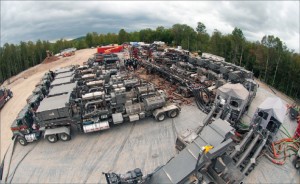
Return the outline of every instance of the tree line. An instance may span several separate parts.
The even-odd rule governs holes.
[[[123,29],[116,33],[99,34],[95,32],[89,33],[84,37],[68,41],[62,39],[58,40],[54,43],[39,40],[35,42],[21,42],[18,44],[11,44],[7,43],[0,47],[0,83],[9,78],[25,70],[42,62],[46,57],[47,50],[57,53],[64,49],[72,47],[79,49],[89,48],[114,43],[121,44],[125,42],[136,41],[142,41],[148,43],[155,41],[163,41],[170,46],[176,46],[180,45],[184,49],[201,52],[207,52],[224,57],[226,61],[242,66],[254,73],[254,76],[290,96],[296,98],[300,99],[300,55],[292,50],[288,49],[286,45],[277,37],[273,35],[266,35],[259,41],[254,42],[246,40],[242,30],[236,27],[230,34],[222,34],[219,30],[215,29],[211,35],[207,34],[206,27],[203,23],[198,22],[197,27],[193,28],[185,24],[175,24],[171,27],[167,28],[160,26],[155,29],[143,29],[139,31],[127,32]]]

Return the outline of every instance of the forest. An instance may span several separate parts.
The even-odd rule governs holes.
[[[5,43],[0,49],[0,84],[7,79],[31,67],[41,63],[46,57],[46,49],[55,54],[66,48],[74,47],[79,49],[89,48],[114,43],[121,44],[125,42],[136,41],[142,41],[148,43],[155,41],[163,41],[169,46],[176,46],[180,45],[184,49],[200,52],[207,52],[224,57],[226,61],[242,66],[254,73],[255,77],[293,98],[300,99],[300,54],[289,49],[281,39],[273,35],[266,35],[262,37],[260,41],[253,42],[246,39],[242,30],[238,28],[234,28],[230,34],[222,34],[219,30],[215,29],[211,35],[207,33],[206,26],[202,23],[198,21],[196,29],[184,24],[175,24],[171,27],[167,28],[160,26],[155,29],[143,29],[138,31],[128,32],[122,28],[118,33],[100,34],[96,32],[88,33],[83,37],[69,41],[61,39],[53,43],[46,41],[38,40],[35,42],[30,41],[26,42],[22,41],[18,44]]]

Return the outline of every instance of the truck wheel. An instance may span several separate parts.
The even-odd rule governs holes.
[[[59,134],[59,136],[60,140],[65,141],[69,141],[71,138],[71,136],[66,133],[63,133]]]
[[[23,137],[18,137],[18,141],[22,146],[26,146],[28,144],[27,140]]]
[[[58,141],[57,135],[55,134],[51,134],[53,135],[47,135],[46,138],[50,143],[54,143]]]
[[[173,118],[177,117],[178,115],[178,110],[176,109],[174,110],[172,110],[168,112],[168,117]]]
[[[163,121],[165,118],[165,113],[161,113],[157,115],[156,118],[157,121]]]

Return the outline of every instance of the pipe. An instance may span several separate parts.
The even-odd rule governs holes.
[[[85,100],[89,100],[96,99],[100,98],[103,99],[105,94],[103,91],[96,91],[98,92],[94,92],[85,94],[82,95],[82,99]]]
[[[241,164],[248,155],[255,145],[258,140],[260,136],[260,134],[257,134],[256,136],[246,150],[242,155],[238,161],[237,160],[236,167],[237,167]]]
[[[222,107],[219,112],[216,116],[215,119],[219,119],[222,114],[224,110],[223,107]]]
[[[261,143],[257,149],[247,165],[242,172],[244,174],[247,172],[252,165],[253,163],[254,165],[257,157],[261,152],[261,151],[265,145],[269,136],[269,131],[268,131],[266,136]]]
[[[230,108],[224,119],[224,121],[228,121],[229,117],[230,119],[232,109]]]
[[[101,87],[93,87],[95,88],[90,88],[88,92],[90,93],[93,92],[100,91],[104,91],[100,89],[104,89]],[[91,90],[96,90],[94,91]]]
[[[200,134],[204,127],[209,123],[213,116],[213,115],[219,104],[219,102],[216,102],[218,103],[214,105],[209,113],[206,117],[203,122],[203,126],[199,128],[196,132],[196,134]]]
[[[85,104],[85,108],[86,110],[88,106],[94,104],[98,104],[103,102],[103,100],[100,100],[96,101],[92,101]]]
[[[239,145],[236,145],[235,148],[234,152],[231,153],[230,156],[232,159],[238,152],[242,151],[241,150],[244,146],[249,140],[250,136],[252,136],[252,135],[254,131],[253,127],[248,133],[246,136]]]

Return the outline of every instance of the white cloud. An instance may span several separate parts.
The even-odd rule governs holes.
[[[47,1],[22,2],[8,1],[1,1],[1,46],[6,42],[17,43],[22,40],[35,40],[39,39],[54,40],[63,37],[73,37],[94,31],[99,33],[116,32],[121,28],[125,28],[130,31],[146,28],[155,28],[159,26],[171,27],[175,23],[187,24],[194,28],[199,20],[206,25],[208,33],[212,33],[215,28],[225,34],[229,33],[236,27],[241,28],[244,32],[246,38],[252,41],[261,40],[262,36],[269,34],[279,37],[290,48],[295,50],[300,53],[299,46],[299,1],[290,2],[286,1],[277,2],[269,1],[265,2],[257,1],[247,2],[225,1],[201,2],[187,1],[149,1],[143,2],[133,1],[102,1],[98,2],[94,1]]]

